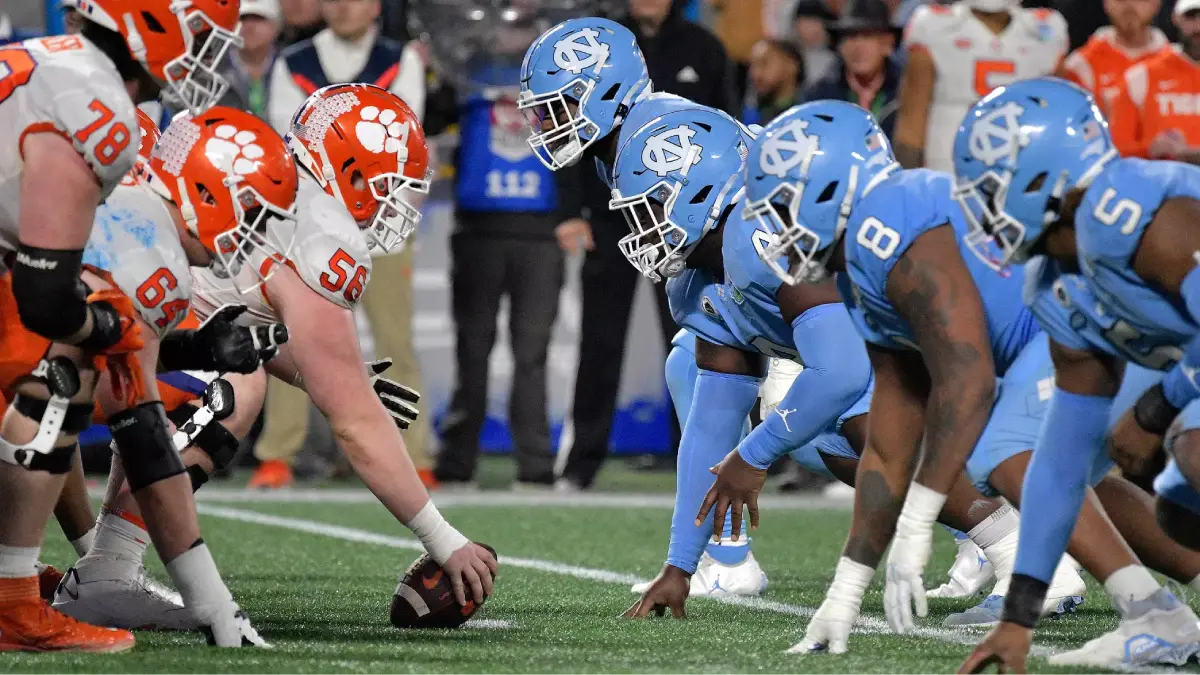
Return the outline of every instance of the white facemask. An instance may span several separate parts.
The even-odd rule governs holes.
[[[1017,0],[962,0],[971,8],[979,11],[993,13],[1008,11],[1018,6]]]

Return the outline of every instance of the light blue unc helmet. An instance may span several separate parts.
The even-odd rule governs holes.
[[[751,139],[745,127],[721,111],[696,104],[690,109],[673,108],[649,121],[625,139],[618,151],[613,173],[613,198],[608,208],[623,214],[632,232],[619,241],[622,253],[644,275],[655,281],[676,276],[683,271],[685,260],[703,236],[713,229],[741,197],[743,185],[742,167]]]
[[[1078,86],[1057,78],[1041,77],[998,88],[970,108],[957,132],[953,149],[956,179],[955,198],[961,205],[971,230],[964,240],[981,260],[996,269],[1027,261],[1048,225],[1057,220],[1062,196],[1073,187],[1088,185],[1117,154],[1105,119],[1090,94]]]
[[[757,248],[760,257],[783,282],[793,285],[802,281],[817,282],[826,278],[825,261],[843,235],[852,208],[865,193],[899,167],[884,133],[868,111],[846,101],[820,100],[790,108],[764,127],[751,147],[745,167],[746,217],[753,217],[770,236],[769,244]]]
[[[529,143],[539,160],[552,171],[575,164],[589,146],[611,133],[621,122],[634,102],[650,89],[650,78],[641,52],[631,31],[615,22],[604,18],[586,17],[560,23],[541,36],[527,51],[521,69],[521,89],[517,104],[527,114],[534,129]]]

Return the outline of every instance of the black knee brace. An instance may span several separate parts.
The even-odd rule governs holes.
[[[239,445],[238,439],[221,424],[214,420],[208,424],[198,433],[191,446],[199,449],[209,456],[213,463],[215,472],[224,469],[233,459],[237,452]],[[186,425],[191,424],[190,419],[199,408],[189,403],[184,403],[167,414],[176,427],[187,432]],[[201,467],[193,465],[187,468],[192,481],[193,489],[198,490],[210,477]]]
[[[163,404],[157,401],[139,405],[110,417],[108,423],[113,438],[116,443],[131,490],[135,492],[154,483],[182,473],[186,470],[180,457],[174,446]]]
[[[20,244],[12,271],[12,289],[21,321],[26,328],[43,337],[53,340],[60,340],[76,333],[84,326],[87,318],[87,290],[80,277],[84,250],[60,250],[46,249]]]

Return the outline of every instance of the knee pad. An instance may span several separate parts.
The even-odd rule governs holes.
[[[0,439],[0,461],[21,466],[30,470],[61,474],[70,470],[76,443],[60,445],[62,434],[75,435],[89,427],[93,404],[73,404],[68,400],[79,390],[79,377],[73,363],[64,357],[57,357],[48,361],[42,359],[31,375],[49,388],[51,396],[48,400],[17,394],[11,406],[20,414],[39,423],[33,440],[19,445]]]
[[[87,319],[87,289],[80,278],[84,250],[64,250],[44,249],[20,244],[12,271],[12,290],[22,324],[33,333],[52,340],[60,340],[76,334],[85,324]]]
[[[190,445],[199,449],[209,456],[214,465],[214,470],[220,470],[228,466],[236,454],[239,446],[239,440],[221,424],[215,420],[207,423],[195,435]],[[183,429],[190,424],[194,424],[192,418],[199,409],[194,404],[186,403],[179,406],[167,415],[178,429]]]
[[[135,492],[154,483],[182,473],[186,470],[178,452],[175,448],[170,435],[168,420],[161,401],[142,404],[108,418],[108,425],[119,452],[131,491]]]

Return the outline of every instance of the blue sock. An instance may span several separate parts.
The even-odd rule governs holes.
[[[965,533],[949,526],[942,524],[941,525],[947,532],[953,536],[956,541],[961,541],[970,537]]]
[[[709,543],[706,548],[707,553],[718,562],[724,565],[735,565],[744,561],[749,554],[750,550],[750,539],[744,535],[738,542],[731,542],[723,544]]]

